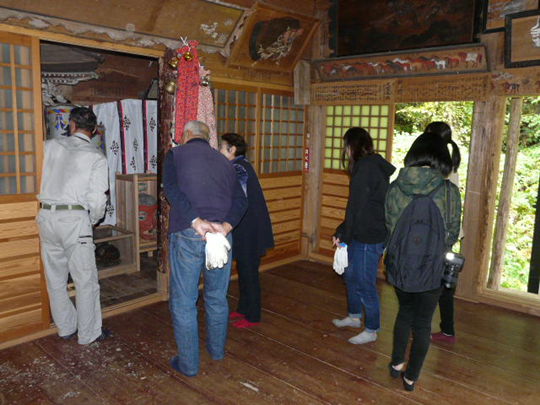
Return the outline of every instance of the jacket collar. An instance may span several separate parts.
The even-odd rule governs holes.
[[[75,132],[72,136],[80,139],[86,142],[90,143],[92,141],[84,134],[79,132]]]

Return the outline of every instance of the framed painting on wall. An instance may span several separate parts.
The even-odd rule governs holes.
[[[426,48],[468,44],[475,42],[475,28],[482,28],[476,22],[476,17],[482,3],[478,0],[350,0],[337,2],[337,13],[336,22],[331,25],[337,39],[337,56],[361,55]]]
[[[352,80],[371,79],[383,77],[395,77],[458,74],[488,71],[485,45],[437,48],[431,49],[424,49],[420,52],[403,52],[353,57],[336,58],[314,61],[313,65],[317,74],[317,79],[321,81]]]
[[[266,4],[257,3],[243,24],[243,29],[233,45],[226,65],[286,72],[291,72],[302,55],[320,21],[315,18],[296,13]]]
[[[538,9],[539,5],[539,0],[485,0],[484,19],[484,33],[496,32],[504,30],[505,24],[505,19],[506,15]]]
[[[506,16],[505,33],[505,66],[508,68],[540,65],[540,10],[533,10],[520,13],[512,14]]]

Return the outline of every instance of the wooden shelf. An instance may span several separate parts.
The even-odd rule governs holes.
[[[119,227],[110,225],[105,225],[94,228],[94,243],[97,245],[101,243],[107,243],[116,247],[120,253],[119,263],[111,266],[103,266],[96,262],[98,273],[98,278],[102,279],[121,274],[126,274],[133,273],[138,271],[138,260],[135,254],[135,234]],[[75,287],[72,281],[68,286],[69,296],[75,296]]]
[[[125,230],[134,234],[135,248],[135,254],[137,258],[137,268],[140,269],[140,253],[146,253],[152,255],[157,249],[157,241],[142,238],[139,226],[139,193],[145,193],[155,197],[157,202],[157,174],[124,174],[116,173],[116,180],[117,218],[117,228]]]
[[[108,241],[112,241],[126,238],[130,238],[134,236],[134,233],[120,228],[115,226],[109,225],[105,225],[94,228],[94,242],[95,244]]]

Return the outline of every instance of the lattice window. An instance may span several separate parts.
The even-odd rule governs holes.
[[[341,154],[343,146],[343,136],[348,129],[352,127],[361,127],[367,130],[373,139],[375,151],[389,160],[391,150],[392,114],[393,114],[391,106],[387,105],[347,105],[343,106],[326,106],[325,150],[324,155],[324,169],[343,169],[341,162]]]
[[[216,105],[216,116],[218,137],[223,134],[229,132],[237,133],[245,137],[248,146],[246,156],[252,163],[255,159],[256,114],[258,94],[256,92],[220,89],[214,89],[214,97]]]
[[[305,111],[304,107],[294,105],[293,96],[288,94],[270,94],[259,91],[233,90],[217,88],[214,92],[218,135],[228,132],[235,132],[245,137],[248,144],[247,156],[259,174],[280,173],[302,170],[303,156],[304,128]]]
[[[36,171],[36,152],[33,95],[33,81],[31,44],[29,40],[22,40],[9,41],[0,36],[0,195],[36,193],[37,176]]]
[[[294,97],[285,95],[262,94],[261,113],[261,122],[260,173],[276,173],[294,171],[302,170],[303,154],[304,126],[304,107],[294,105]]]

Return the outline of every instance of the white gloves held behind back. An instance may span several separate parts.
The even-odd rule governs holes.
[[[220,233],[213,233],[207,232],[205,236],[206,238],[206,246],[205,250],[206,256],[206,268],[210,270],[218,268],[223,268],[228,261],[228,252],[231,248],[231,247],[225,236]]]
[[[344,245],[343,247],[338,245],[334,255],[333,269],[335,270],[337,274],[342,275],[346,267],[348,267],[348,256],[347,245],[343,244]]]

